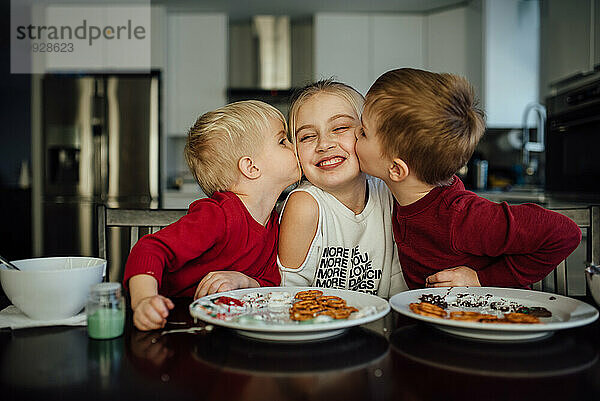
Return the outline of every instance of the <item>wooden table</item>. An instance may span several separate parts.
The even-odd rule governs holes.
[[[211,332],[169,334],[161,337],[158,332],[140,332],[133,327],[129,318],[124,337],[101,341],[88,339],[85,327],[63,327],[0,331],[0,400],[30,400],[202,400],[453,400],[600,400],[600,325],[598,321],[588,326],[559,332],[542,341],[516,344],[498,344],[469,341],[449,336],[425,325],[392,312],[384,318],[367,325],[350,329],[342,336],[322,342],[294,344],[277,344],[246,339],[227,329],[216,327]],[[187,310],[190,300],[179,300],[169,321],[191,323]],[[180,328],[170,323],[169,328]]]

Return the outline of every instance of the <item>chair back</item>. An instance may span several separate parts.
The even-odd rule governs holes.
[[[590,207],[572,208],[563,208],[549,209],[564,215],[572,220],[582,229],[583,239],[586,254],[585,263],[588,264],[592,263],[598,265],[600,258],[600,206],[588,206]],[[554,292],[561,295],[568,295],[568,258],[560,263],[546,278],[532,285],[533,289],[538,290]],[[583,278],[584,270],[585,266],[572,266],[572,268],[579,269]]]
[[[108,208],[104,205],[98,205],[98,257],[108,260],[108,276],[111,281],[120,281],[123,273],[121,266],[132,248],[143,235],[156,232],[162,228],[176,221],[187,213],[187,209],[126,209]],[[123,242],[118,234],[109,240],[111,230],[119,228],[126,230]],[[127,247],[121,252],[123,246]]]

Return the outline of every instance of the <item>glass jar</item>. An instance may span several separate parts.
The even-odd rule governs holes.
[[[97,339],[108,339],[121,336],[123,333],[125,318],[125,309],[124,298],[122,295],[121,284],[109,282],[97,284],[91,287],[90,293],[86,309],[88,329],[88,334],[90,338]]]

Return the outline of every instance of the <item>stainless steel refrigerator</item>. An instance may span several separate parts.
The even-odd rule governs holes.
[[[42,241],[43,256],[66,255],[97,256],[97,205],[103,203],[110,207],[155,208],[159,206],[159,172],[160,160],[159,103],[160,73],[151,74],[73,75],[52,74],[44,76],[42,83],[42,161],[38,165],[43,166],[42,213]],[[123,272],[119,260],[124,261],[128,253],[121,245],[121,233],[115,232],[109,240],[108,248],[113,265],[108,267],[109,279],[118,280]]]

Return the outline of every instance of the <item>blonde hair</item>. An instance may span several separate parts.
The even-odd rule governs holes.
[[[419,179],[431,185],[446,185],[450,183],[454,174],[467,163],[484,132],[485,126],[483,111],[479,109],[475,98],[473,88],[465,78],[447,73],[436,73],[415,69],[406,68],[388,71],[377,79],[366,94],[365,114],[373,117],[374,127],[369,127],[380,139],[384,155],[390,158],[400,158],[406,162]]]
[[[286,121],[282,113],[272,106],[264,102],[253,100],[246,100],[233,103],[201,115],[189,131],[184,151],[184,155],[188,165],[196,180],[204,192],[209,196],[218,191],[230,190],[239,177],[238,161],[245,156],[254,156],[261,150],[264,143],[265,134],[270,128],[270,120],[276,120],[282,123],[283,129],[287,131]]]
[[[362,113],[364,102],[364,97],[357,91],[353,88],[343,83],[334,81],[331,79],[325,79],[309,84],[298,91],[293,97],[289,113],[289,135],[291,143],[296,144],[296,140],[297,120],[300,107],[307,101],[314,96],[318,94],[329,94],[337,96],[348,102],[354,109],[359,119]]]

